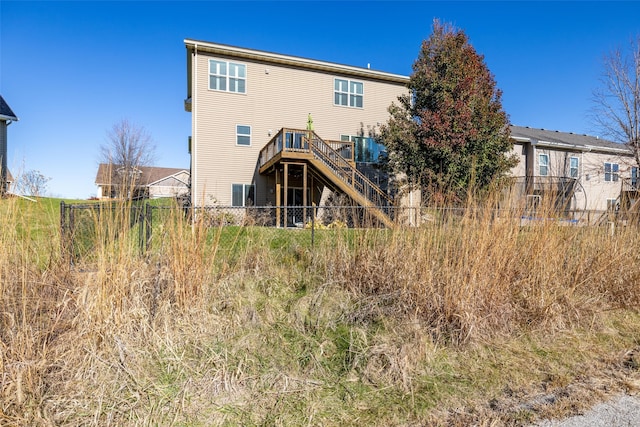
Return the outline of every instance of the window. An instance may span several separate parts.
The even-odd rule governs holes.
[[[569,176],[572,178],[578,178],[579,168],[578,169],[579,164],[579,160],[578,157],[570,157],[570,171]]]
[[[618,210],[618,203],[617,199],[607,199],[607,210],[611,212]]]
[[[354,143],[354,159],[356,162],[373,163],[378,163],[381,155],[386,156],[386,149],[384,145],[378,143],[375,138],[369,137],[361,137],[357,136],[341,135],[341,141],[350,141]]]
[[[250,146],[251,144],[251,127],[244,125],[236,125],[236,141],[237,145]]]
[[[363,83],[361,82],[339,79],[334,79],[334,104],[339,105],[359,108],[363,108]]]
[[[605,182],[617,182],[619,178],[619,166],[617,163],[613,163],[605,162],[604,165],[604,172]]]
[[[214,60],[209,60],[209,89],[214,90],[239,93],[246,93],[246,65],[229,62]]]
[[[549,172],[549,156],[546,154],[539,154],[539,175],[542,176],[548,176]]]
[[[232,206],[236,207],[249,206],[254,205],[255,201],[255,185],[251,184],[232,184]]]
[[[638,167],[635,167],[635,166],[631,168],[631,183],[632,189],[637,190],[638,188]]]

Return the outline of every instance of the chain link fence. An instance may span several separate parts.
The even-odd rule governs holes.
[[[119,202],[74,204],[60,203],[61,252],[72,262],[98,256],[100,246],[116,242],[137,248],[142,253],[149,251],[154,244],[160,244],[163,234],[172,226],[180,225],[199,226],[213,230],[227,229],[219,234],[220,244],[229,246],[237,239],[239,230],[252,227],[261,227],[292,231],[286,238],[298,240],[300,244],[313,246],[319,229],[359,229],[384,228],[383,214],[399,227],[440,227],[468,218],[480,220],[515,220],[522,226],[533,226],[550,221],[563,225],[577,226],[622,224],[627,225],[638,224],[640,213],[634,212],[569,210],[548,215],[526,206],[521,209],[503,209],[435,207],[367,207],[355,206],[233,207],[213,206],[197,208],[186,208],[174,203],[155,204],[149,201],[126,203]],[[277,240],[282,236],[273,236]]]

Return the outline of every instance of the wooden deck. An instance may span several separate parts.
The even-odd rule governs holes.
[[[368,208],[386,227],[393,227],[394,223],[388,214],[384,212],[384,208],[393,206],[393,200],[382,190],[356,169],[354,158],[354,146],[352,142],[340,141],[326,141],[320,138],[314,131],[283,128],[272,138],[260,152],[259,163],[259,173],[264,174],[276,173],[276,166],[283,165],[285,171],[283,180],[286,207],[288,165],[304,165],[305,199],[308,168],[321,176],[323,181],[330,183],[332,187],[347,195],[359,205]],[[276,201],[280,203],[281,184],[276,174]]]

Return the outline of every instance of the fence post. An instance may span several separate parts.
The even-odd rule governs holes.
[[[67,235],[69,237],[68,248],[68,253],[71,265],[73,263],[74,255],[75,249],[74,251],[75,225],[74,210],[72,205],[69,206],[68,222]]]
[[[145,242],[146,242],[145,250],[148,251],[151,245],[152,230],[153,222],[153,208],[148,202],[146,205],[146,210],[145,214],[146,218],[145,225],[146,238]]]
[[[315,227],[315,208],[316,207],[312,206],[311,211],[312,212],[311,219],[311,244],[312,248],[314,247]]]
[[[66,249],[66,237],[67,239],[66,232],[66,217],[65,202],[61,200],[60,205],[60,245],[61,255],[63,258],[67,256]]]

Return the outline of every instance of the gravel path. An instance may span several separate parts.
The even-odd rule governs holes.
[[[543,427],[615,427],[640,426],[640,397],[636,396],[628,396],[624,395],[597,405],[582,415],[575,416],[561,421],[541,421],[534,426]]]

